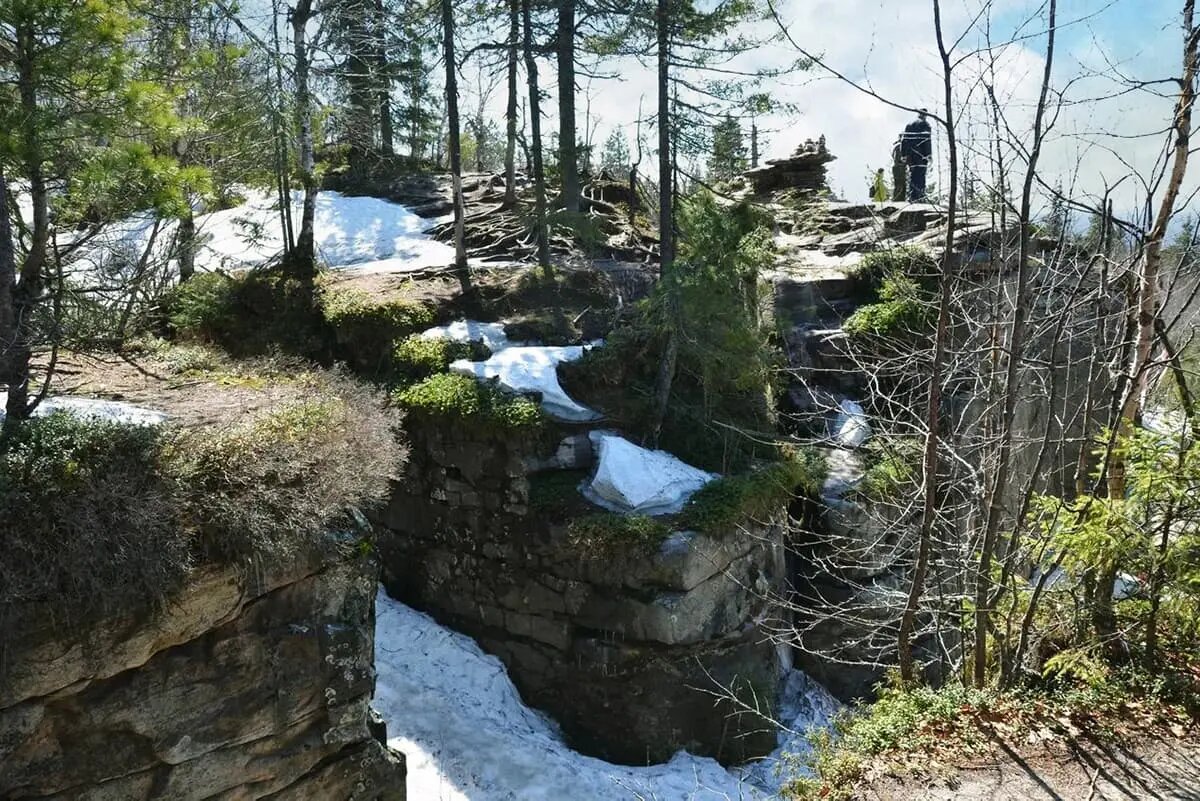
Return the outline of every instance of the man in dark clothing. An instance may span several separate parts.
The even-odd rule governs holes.
[[[927,112],[924,108],[918,111],[918,119],[908,124],[901,136],[901,152],[908,165],[908,202],[923,202],[926,198],[926,171],[932,155],[932,141],[931,128],[926,118]]]
[[[892,148],[892,201],[897,202],[902,202],[906,199],[907,187],[907,170],[902,152],[902,141],[899,137]]]

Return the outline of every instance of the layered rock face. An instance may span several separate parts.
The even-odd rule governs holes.
[[[95,801],[146,799],[353,799],[357,801],[404,801],[404,760],[371,735],[379,728],[367,707],[374,688],[373,646],[376,563],[345,544],[330,543],[323,553],[265,563],[243,571],[226,568],[204,570],[160,611],[130,610],[94,621],[82,630],[59,628],[49,610],[36,606],[13,610],[0,675],[0,797],[7,799],[87,799]]]
[[[679,748],[733,762],[770,752],[776,745],[775,729],[761,717],[720,696],[729,690],[751,707],[774,704],[781,677],[780,657],[761,627],[773,612],[771,601],[783,578],[782,521],[716,536],[677,531],[661,543],[581,543],[530,501],[530,479],[536,471],[584,468],[592,459],[588,437],[564,430],[561,442],[488,434],[448,425],[413,427],[407,473],[397,484],[379,536],[385,585],[394,596],[425,609],[470,636],[503,660],[526,701],[554,716],[575,748],[615,761],[637,764],[668,760]]]

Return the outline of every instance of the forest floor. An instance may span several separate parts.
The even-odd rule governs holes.
[[[975,801],[1012,801],[1029,799],[1039,801],[1104,801],[1156,799],[1176,801],[1200,801],[1200,734],[1181,738],[1164,732],[1161,737],[1147,736],[1119,744],[1082,735],[1071,740],[1037,744],[1015,743],[996,736],[989,751],[967,760],[913,772],[905,771],[881,772],[866,783],[856,796],[864,801],[948,801],[960,799]]]

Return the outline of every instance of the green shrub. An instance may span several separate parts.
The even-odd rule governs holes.
[[[178,523],[178,500],[174,484],[157,468],[162,436],[158,430],[82,419],[60,412],[10,427],[0,445],[0,604],[50,600],[69,617],[87,610],[103,611],[147,598],[159,600],[177,585],[192,564],[191,537]]]
[[[506,393],[493,384],[481,382],[470,376],[443,373],[434,375],[417,384],[393,393],[393,400],[397,406],[411,414],[431,420],[454,421],[475,427],[479,430],[514,431],[539,429],[544,421],[544,416],[538,404],[527,398]]]
[[[211,342],[238,356],[261,355],[281,350],[306,356],[320,355],[328,348],[327,333],[314,306],[313,291],[310,285],[278,269],[262,269],[231,275],[216,273],[199,274],[179,285],[165,298],[164,303],[169,330],[175,339]]]
[[[937,265],[929,252],[921,248],[913,247],[899,247],[867,253],[850,276],[859,292],[877,293],[886,278],[897,275],[910,277],[925,286],[930,286],[936,277]]]
[[[893,501],[903,496],[907,489],[912,487],[918,476],[923,452],[923,444],[916,438],[877,438],[872,439],[866,446],[866,468],[861,478],[854,486],[853,494],[867,501]]]
[[[82,420],[62,413],[22,422],[5,430],[0,453],[0,605],[42,601],[63,623],[78,623],[113,610],[128,611],[162,602],[181,586],[196,564],[275,557],[317,545],[319,533],[340,522],[347,506],[373,502],[385,496],[398,459],[393,416],[371,392],[334,374],[310,373],[297,379],[312,399],[290,403],[229,426],[174,429]],[[0,638],[5,637],[6,618],[0,614]]]
[[[314,400],[295,401],[228,428],[181,430],[170,439],[164,453],[164,468],[185,491],[185,525],[197,531],[208,556],[220,559],[295,552],[314,541],[313,535],[338,519],[348,505],[377,502],[387,494],[389,477],[395,472],[397,453],[391,416],[381,409],[373,394],[346,380],[315,378],[310,387]]]
[[[747,474],[723,477],[707,484],[693,495],[680,516],[679,525],[713,535],[728,533],[740,524],[750,521],[766,521],[783,510],[798,493],[812,497],[818,496],[827,470],[823,456],[814,449],[804,449],[786,460],[772,464]]]
[[[932,297],[915,279],[904,275],[892,274],[883,279],[879,292],[880,302],[859,307],[843,324],[844,330],[852,336],[859,337],[865,336],[903,340],[930,332],[934,319]]]
[[[407,384],[422,380],[432,375],[446,371],[452,362],[461,359],[476,361],[486,359],[491,352],[479,342],[465,343],[436,338],[421,338],[415,334],[400,341],[393,351],[392,364],[394,376],[399,382]]]

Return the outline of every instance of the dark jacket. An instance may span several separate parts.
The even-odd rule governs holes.
[[[925,119],[917,119],[907,125],[901,137],[901,149],[906,161],[911,164],[927,164],[932,155],[931,128]]]

